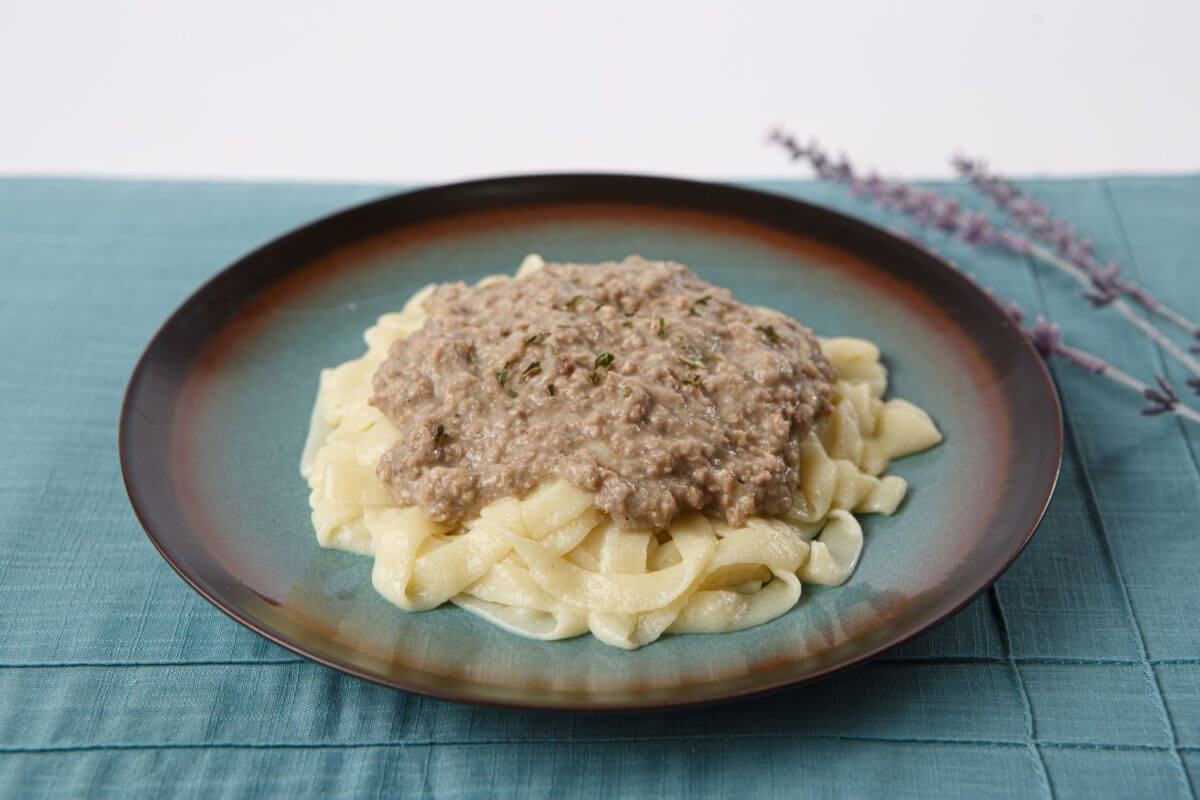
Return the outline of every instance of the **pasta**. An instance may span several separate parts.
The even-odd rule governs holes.
[[[816,424],[802,444],[800,478],[792,508],[778,518],[753,517],[737,528],[696,513],[680,515],[662,532],[623,530],[593,507],[593,497],[562,480],[540,486],[523,498],[509,497],[490,504],[476,516],[455,527],[434,521],[416,507],[398,507],[376,473],[377,462],[400,434],[383,413],[371,405],[372,377],[393,341],[419,330],[423,322],[422,300],[432,287],[416,294],[399,312],[385,314],[365,334],[366,354],[322,373],[300,469],[311,490],[312,521],[319,545],[374,557],[373,586],[388,601],[407,611],[428,611],[449,601],[509,631],[535,639],[554,640],[590,633],[609,646],[636,649],[668,633],[714,633],[741,630],[778,618],[798,602],[803,584],[841,585],[853,574],[864,544],[857,513],[893,514],[907,493],[905,479],[884,473],[891,460],[937,445],[942,436],[926,412],[901,399],[884,400],[888,374],[875,344],[855,338],[822,338],[821,347],[838,373],[832,411]],[[522,269],[536,269],[540,261],[531,256]]]

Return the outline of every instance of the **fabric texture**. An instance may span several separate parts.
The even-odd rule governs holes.
[[[798,690],[718,708],[642,715],[592,716],[490,710],[427,699],[368,684],[298,658],[233,623],[185,586],[153,549],[133,516],[122,485],[116,451],[118,405],[135,360],[160,323],[201,282],[245,251],[310,218],[393,191],[386,187],[127,182],[0,179],[0,707],[0,797],[561,797],[574,796],[669,797],[1195,797],[1200,775],[1200,431],[1172,417],[1142,418],[1136,398],[1066,365],[1053,366],[1067,421],[1063,470],[1049,516],[1027,550],[991,591],[934,631],[858,670]],[[1194,317],[1200,316],[1200,177],[1032,181],[1028,187],[1093,239],[1100,255],[1120,258],[1129,274]],[[1064,325],[1071,341],[1144,378],[1162,370],[1182,389],[1187,376],[1142,337],[1080,301],[1066,280],[1007,255],[978,253],[934,234],[930,243],[1003,295]],[[762,188],[811,199],[893,227],[902,221],[826,185],[771,182]]]

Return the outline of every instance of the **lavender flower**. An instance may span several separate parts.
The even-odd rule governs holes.
[[[1179,399],[1171,384],[1159,373],[1155,376],[1156,386],[1146,388],[1143,392],[1144,397],[1151,402],[1151,406],[1141,411],[1145,415],[1156,415],[1162,413],[1174,411],[1179,405]]]
[[[1015,233],[998,231],[986,216],[963,208],[958,200],[944,196],[934,190],[885,180],[873,173],[865,177],[859,176],[844,156],[838,159],[837,166],[824,150],[814,142],[803,146],[793,137],[776,129],[770,136],[770,141],[781,146],[793,160],[806,160],[820,178],[846,185],[855,196],[872,200],[885,209],[901,212],[921,224],[958,237],[972,246],[995,245],[1019,252],[1026,251],[1032,246],[1027,238]]]
[[[854,195],[874,200],[883,207],[900,211],[922,224],[956,236],[971,245],[995,245],[1015,253],[1040,256],[1030,240],[1018,233],[996,228],[985,216],[962,208],[959,202],[931,190],[883,180],[878,175],[858,176],[844,155],[834,162],[817,144],[802,145],[782,131],[774,130],[768,140],[783,147],[794,160],[807,160],[821,178],[846,185]],[[1018,306],[999,297],[989,288],[978,283],[973,274],[963,273],[998,303],[1044,358],[1056,357],[1091,374],[1103,377],[1139,395],[1152,404],[1141,413],[1151,415],[1170,412],[1200,424],[1200,412],[1182,404],[1171,384],[1161,375],[1155,375],[1155,385],[1147,385],[1092,354],[1065,344],[1058,326],[1039,316],[1034,325],[1024,326],[1025,314]],[[1123,306],[1109,277],[1115,274],[1115,269],[1105,268],[1094,278],[1068,262],[1067,267],[1079,275],[1087,289],[1087,297],[1095,306]],[[1126,318],[1149,334],[1137,321],[1150,325],[1130,311]],[[1190,379],[1187,384],[1200,392],[1199,377]],[[995,190],[1009,196],[1013,190],[1001,187]],[[1074,235],[1073,230],[1059,233],[1061,239],[1068,233]],[[899,231],[904,238],[913,239],[907,233]]]
[[[769,141],[782,147],[793,160],[806,160],[823,179],[845,184],[855,196],[871,199],[883,207],[906,214],[920,224],[953,235],[971,246],[995,246],[1018,254],[1030,256],[1071,278],[1084,287],[1083,297],[1096,308],[1110,308],[1127,322],[1137,328],[1200,379],[1200,363],[1177,345],[1152,323],[1135,312],[1119,295],[1133,285],[1121,281],[1115,263],[1101,268],[1095,261],[1091,242],[1080,242],[1074,229],[1051,218],[1045,205],[1024,196],[1012,184],[989,177],[977,179],[995,201],[1015,209],[1028,224],[1026,229],[1035,240],[1015,231],[997,227],[984,215],[962,208],[959,201],[945,197],[933,190],[885,180],[874,174],[861,178],[843,155],[835,162],[817,143],[801,144],[793,137],[777,129],[770,134]],[[1086,270],[1070,258],[1089,266]],[[1048,249],[1044,242],[1051,242],[1055,249]],[[1200,394],[1200,386],[1189,383]]]
[[[1198,344],[1192,346],[1191,351],[1200,353],[1200,325],[1167,307],[1142,286],[1121,276],[1119,263],[1114,260],[1103,266],[1095,259],[1093,243],[1080,238],[1075,228],[1053,215],[1046,205],[1027,196],[1011,181],[990,171],[984,161],[956,155],[952,163],[961,176],[992,201],[997,208],[1005,212],[1013,225],[1027,232],[1036,240],[1054,249],[1058,254],[1083,271],[1107,292],[1124,294],[1149,312],[1164,317],[1187,332]]]

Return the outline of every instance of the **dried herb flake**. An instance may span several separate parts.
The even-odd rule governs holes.
[[[765,335],[769,341],[774,342],[781,341],[773,325],[768,325],[764,326],[760,325],[755,327],[755,330]]]

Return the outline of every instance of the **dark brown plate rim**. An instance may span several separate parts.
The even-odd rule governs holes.
[[[944,622],[988,589],[1009,567],[1026,546],[1045,515],[1060,473],[1063,441],[1062,411],[1051,375],[1033,346],[1014,328],[1012,334],[1037,368],[1038,386],[1022,385],[1022,391],[1040,391],[1052,401],[1043,405],[1053,411],[1054,461],[1035,515],[1007,558],[975,587],[946,599],[943,609],[865,651],[802,676],[769,680],[749,687],[679,698],[669,697],[670,687],[656,690],[643,701],[597,704],[593,692],[544,692],[535,701],[528,692],[510,692],[463,679],[434,676],[415,668],[402,668],[401,677],[379,674],[344,660],[312,651],[303,643],[250,617],[221,591],[221,581],[202,576],[185,557],[172,557],[151,519],[146,473],[139,469],[138,453],[152,441],[145,428],[155,424],[136,413],[137,401],[158,358],[169,358],[167,344],[188,317],[196,312],[218,288],[245,288],[243,304],[250,302],[269,285],[313,260],[310,247],[326,232],[348,224],[394,230],[485,208],[535,204],[614,202],[684,208],[732,216],[791,233],[816,234],[833,227],[844,237],[887,240],[887,246],[961,284],[961,291],[974,295],[1003,319],[1007,312],[978,286],[935,253],[865,221],[811,203],[755,189],[661,176],[601,173],[513,175],[454,183],[389,195],[327,215],[268,242],[228,266],[191,294],[157,331],[136,364],[123,399],[119,430],[119,456],[126,491],[138,520],[160,555],[191,588],[231,619],[301,657],[379,685],[458,702],[527,710],[630,712],[692,707],[755,697],[816,681],[862,664]],[[255,271],[267,273],[243,281],[243,273]],[[417,676],[435,678],[435,682],[416,680]],[[241,307],[226,310],[231,318]],[[703,683],[690,687],[702,691]]]

